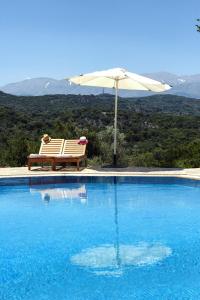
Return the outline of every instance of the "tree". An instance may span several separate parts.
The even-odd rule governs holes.
[[[25,166],[27,158],[28,152],[27,141],[22,132],[16,132],[16,135],[13,136],[8,139],[8,148],[6,152],[7,160],[8,163],[9,161],[9,166],[14,166],[12,167],[19,166]]]
[[[199,26],[200,23],[196,25],[197,31],[200,32],[200,24]],[[200,22],[200,19],[197,19],[198,22]]]

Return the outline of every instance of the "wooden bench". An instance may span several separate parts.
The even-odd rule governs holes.
[[[53,169],[55,156],[57,155],[61,155],[63,150],[64,143],[64,139],[51,139],[50,142],[47,143],[41,142],[40,151],[39,149],[39,154],[30,154],[27,159],[28,159],[28,169],[31,170],[31,167],[33,163],[49,163],[52,165],[52,169]]]
[[[85,162],[85,167],[87,164],[86,148],[86,144],[84,145],[78,144],[78,141],[80,140],[65,140],[62,153],[61,155],[56,155],[56,157],[54,157],[53,166],[53,170],[56,170],[56,165],[60,163],[69,163],[73,162],[77,164],[77,169],[79,172],[80,168],[80,162],[83,161]]]

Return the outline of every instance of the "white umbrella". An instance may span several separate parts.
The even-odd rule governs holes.
[[[80,85],[86,86],[90,86],[110,88],[115,88],[115,109],[114,130],[114,165],[116,165],[117,140],[117,116],[118,94],[118,89],[133,90],[138,90],[158,92],[162,92],[170,89],[170,86],[143,76],[138,75],[134,73],[132,73],[120,68],[116,68],[103,71],[99,71],[91,73],[83,74],[79,76],[73,77],[69,81]]]

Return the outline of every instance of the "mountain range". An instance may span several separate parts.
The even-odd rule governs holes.
[[[84,95],[108,93],[112,94],[115,92],[111,89],[107,89],[91,87],[86,87],[70,84],[69,80],[65,80],[63,79],[59,80],[51,78],[34,78],[8,84],[4,86],[0,87],[0,90],[6,93],[19,96],[37,96],[41,95],[68,94]],[[200,74],[179,76],[178,75],[166,72],[159,72],[155,73],[141,74],[150,78],[164,82],[172,86],[171,90],[170,90],[165,93],[176,95],[183,96],[200,99]],[[153,93],[140,91],[134,91],[120,90],[120,96],[125,97],[142,97],[146,96],[153,95]]]

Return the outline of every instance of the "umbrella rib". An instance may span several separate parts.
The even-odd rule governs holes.
[[[144,87],[149,91],[152,91],[144,84],[143,84],[137,80],[135,79],[133,79],[129,77],[126,75],[125,74],[126,78],[121,79],[121,80],[129,78],[131,80],[136,82],[140,85]],[[135,88],[135,90],[136,90],[136,89]]]
[[[152,89],[148,88],[149,87],[135,79],[133,79],[127,75],[125,73],[125,77],[120,79],[119,80],[119,81],[127,79],[127,78],[138,83],[140,85],[147,89],[149,91],[154,91]],[[166,83],[160,83],[164,85]],[[156,85],[154,86],[158,86],[158,87],[160,86]]]
[[[88,85],[90,81],[91,82],[97,79],[102,78],[100,79],[104,78],[113,80],[114,82],[117,80],[110,77],[106,76],[101,77],[97,76],[95,78],[89,79],[88,79],[82,83],[79,83],[79,85],[87,85],[88,82]],[[115,87],[114,83],[113,85],[113,89]],[[97,84],[96,87],[99,87]],[[106,85],[105,87],[107,87]],[[102,86],[103,88],[103,85]]]
[[[151,89],[146,86],[145,84],[140,84],[143,86],[149,90],[147,91],[151,91],[153,92],[155,91]],[[155,84],[153,85],[159,88],[159,85],[155,85]],[[161,85],[165,85],[165,83],[161,83]],[[137,79],[136,81],[138,82]],[[162,92],[161,90],[160,92]]]

